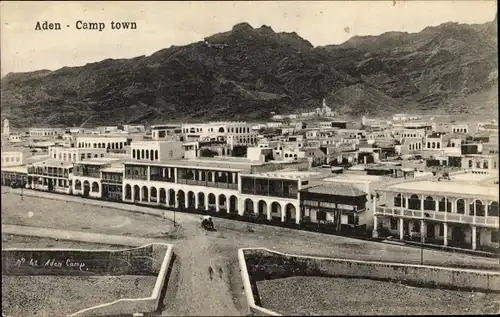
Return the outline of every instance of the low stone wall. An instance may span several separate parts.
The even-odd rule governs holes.
[[[84,309],[73,314],[70,316],[95,316],[116,315],[153,312],[158,309],[161,293],[166,282],[168,270],[172,260],[173,250],[172,245],[155,243],[137,248],[124,250],[100,250],[99,251],[71,249],[2,249],[2,274],[9,275],[64,275],[68,276],[123,275],[158,275],[150,297],[144,298],[126,298]]]
[[[299,276],[313,276],[355,278],[365,278],[374,280],[393,281],[424,287],[432,287],[448,289],[458,289],[500,293],[500,273],[496,272],[418,265],[369,261],[363,261],[290,255],[263,248],[246,248],[239,250],[239,262],[245,291],[250,312],[259,315],[279,315],[260,306],[260,300],[256,285],[257,281]]]
[[[64,275],[68,276],[109,275],[158,275],[157,265],[153,256],[153,245],[138,248],[125,250],[103,250],[95,251],[71,249],[6,249],[2,250],[2,275]]]

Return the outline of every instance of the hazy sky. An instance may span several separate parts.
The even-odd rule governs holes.
[[[496,12],[496,1],[369,1],[239,2],[112,2],[99,1],[91,2],[14,2],[4,1],[0,2],[1,40],[1,74],[46,69],[54,70],[66,66],[78,66],[108,58],[127,58],[149,54],[172,45],[183,45],[202,40],[206,36],[229,30],[237,23],[247,22],[256,28],[264,24],[270,26],[277,32],[296,32],[316,46],[341,43],[355,35],[376,35],[389,31],[417,32],[426,27],[450,21],[464,23],[482,23],[493,20]],[[107,23],[104,31],[76,30],[75,24],[78,20]],[[58,31],[35,31],[36,21],[60,22],[64,29]],[[111,30],[110,21],[133,21],[137,23],[137,30]]]

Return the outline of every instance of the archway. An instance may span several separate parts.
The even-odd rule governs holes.
[[[82,185],[81,181],[77,179],[76,181],[75,179],[75,190],[80,190],[82,189]]]
[[[234,195],[230,197],[230,203],[229,212],[232,213],[238,213],[238,209],[237,205],[238,201],[236,195],[235,197]]]
[[[464,214],[465,212],[465,201],[462,199],[458,199],[456,203],[456,212],[460,214]]]
[[[131,200],[132,196],[132,190],[130,185],[128,183],[125,187],[125,199],[130,200]]]
[[[83,186],[84,187],[83,192],[83,194],[86,198],[89,194],[90,192],[90,183],[88,181],[84,181]]]
[[[273,202],[271,205],[271,214],[272,218],[277,220],[278,218],[281,222],[281,213],[282,213],[281,209],[281,205],[277,202]]]
[[[263,216],[267,217],[267,203],[265,201],[261,200],[258,203],[258,212],[259,216]]]
[[[176,194],[174,190],[172,189],[171,188],[168,192],[168,206],[175,206],[176,198]]]
[[[216,198],[214,194],[210,193],[208,196],[208,210],[215,210],[216,206],[215,207],[216,203]]]
[[[411,196],[408,201],[408,208],[414,210],[420,210],[421,206],[421,202],[420,198],[416,195],[411,195]]]
[[[151,187],[150,192],[151,190],[150,195],[150,197],[152,202],[157,202],[158,197],[156,196],[158,195],[157,190],[155,187]]]
[[[179,190],[177,193],[178,208],[182,209],[185,208],[185,194],[183,190]]]
[[[136,186],[135,184],[133,193],[134,199],[134,201],[139,201],[140,199],[140,188],[137,184]]]
[[[165,204],[166,202],[166,192],[164,188],[161,188],[159,192],[159,201],[161,204]]]
[[[469,213],[470,215],[483,216],[485,215],[485,207],[482,201],[480,200],[476,200],[471,204],[470,205],[470,209]]]
[[[97,182],[93,182],[92,185],[91,191],[95,193],[99,192],[99,186]]]
[[[250,199],[246,199],[244,203],[244,212],[247,213],[254,213],[254,204],[252,200]]]
[[[394,197],[394,206],[397,207],[401,207],[403,203],[404,199],[401,194],[398,194],[398,195]]]
[[[203,192],[199,192],[201,193],[198,193],[198,208],[202,210],[206,210],[205,201],[205,194]]]
[[[218,198],[218,203],[220,212],[221,211],[227,211],[227,200],[225,195],[224,194],[220,194]]]
[[[147,202],[148,201],[148,197],[149,191],[147,186],[143,186],[142,189],[142,200],[143,202]]]
[[[431,196],[427,196],[424,201],[424,210],[433,211],[435,211],[436,207],[436,204],[434,200]]]
[[[292,204],[290,203],[286,205],[285,210],[285,221],[288,222],[295,222],[296,216],[296,207]]]
[[[196,208],[195,203],[196,205],[195,196],[194,192],[190,191],[188,193],[188,202],[187,207],[190,209],[194,209]]]
[[[489,204],[488,209],[488,216],[493,216],[498,217],[499,213],[499,203],[497,201],[493,201]]]

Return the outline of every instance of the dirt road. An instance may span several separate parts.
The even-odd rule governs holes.
[[[45,198],[35,197],[38,193],[25,191],[25,196],[22,203],[18,194],[12,193],[2,194],[2,224],[24,225],[58,229],[79,230],[84,226],[86,232],[121,235],[131,238],[136,237],[162,239],[166,242],[174,244],[176,259],[173,272],[169,281],[162,315],[196,315],[200,316],[241,315],[247,314],[237,258],[237,249],[245,247],[264,247],[288,253],[366,260],[378,260],[408,263],[420,263],[420,250],[412,247],[393,245],[269,226],[258,225],[218,218],[214,218],[217,232],[206,232],[199,227],[199,215],[176,213],[176,220],[182,227],[174,229],[171,223],[173,212],[166,211],[167,221],[157,217],[162,211],[146,207],[129,206],[125,208],[156,215],[138,215],[124,211],[123,204],[106,202],[104,206],[98,201],[91,201],[76,197],[69,199],[64,196],[45,193],[40,193]],[[424,264],[482,268],[498,268],[498,260],[463,254],[457,254],[431,250],[424,250]],[[171,230],[171,235],[161,235],[160,232]],[[27,208],[34,213],[29,216]]]

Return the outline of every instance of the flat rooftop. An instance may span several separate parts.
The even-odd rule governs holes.
[[[421,181],[413,181],[392,185],[385,187],[389,191],[399,191],[407,193],[437,195],[456,195],[465,196],[488,197],[498,200],[499,196],[499,186],[483,186],[476,184],[467,184],[462,182],[443,180],[439,181],[435,180],[423,180]]]
[[[373,175],[355,174],[346,173],[342,174],[338,174],[333,177],[325,178],[324,181],[333,181],[344,180],[363,181],[370,181],[375,182],[382,181],[388,179],[388,178],[383,176]]]
[[[271,177],[284,178],[303,179],[307,178],[311,178],[324,176],[324,173],[311,171],[283,171],[280,170],[276,171],[269,172],[259,173],[255,175]]]
[[[75,162],[75,164],[90,165],[103,165],[112,163],[116,164],[120,163],[121,164],[124,160],[123,158],[109,157],[104,157],[102,158],[93,158]]]
[[[124,169],[123,165],[122,167],[111,167],[105,168],[101,170],[102,172],[113,173],[123,173]]]
[[[159,162],[149,161],[137,161],[129,160],[125,162],[125,164],[140,165],[156,165],[174,167],[189,167],[196,168],[194,167],[209,169],[220,169],[232,171],[250,171],[252,166],[260,165],[265,164],[261,161],[239,160],[221,160],[205,159],[201,160],[195,159],[186,159],[184,160],[172,160]]]
[[[1,169],[2,172],[7,172],[16,173],[27,174],[27,167],[26,165],[22,165],[22,166],[3,167]]]
[[[47,160],[36,162],[34,162],[33,165],[38,166],[59,167],[72,167],[74,163],[70,162],[62,161],[51,159],[49,159]]]

